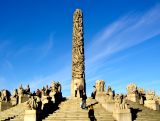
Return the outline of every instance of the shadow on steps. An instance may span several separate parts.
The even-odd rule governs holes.
[[[42,111],[41,112],[38,117],[38,121],[42,121],[44,119],[50,115],[48,114],[53,114],[55,111],[59,109],[59,107],[58,107],[60,103],[66,101],[66,98],[64,97],[60,100],[62,101],[56,101],[56,103],[52,103],[54,102],[50,100],[49,103],[45,104]]]

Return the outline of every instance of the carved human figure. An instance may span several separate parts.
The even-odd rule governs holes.
[[[115,109],[120,109],[120,102],[121,104],[120,96],[118,93],[115,97]]]
[[[21,84],[18,89],[18,94],[19,96],[23,96],[24,92],[22,85],[23,84]]]
[[[122,102],[120,108],[121,109],[128,109],[126,97],[128,96],[122,96]]]
[[[96,83],[95,87],[96,86],[97,93],[98,92],[100,92],[100,80],[97,80]]]
[[[17,89],[14,89],[13,93],[12,98],[14,98],[18,97],[18,93]]]
[[[107,94],[110,94],[108,93],[112,91],[112,88],[109,86],[108,85]]]
[[[17,105],[18,103],[18,93],[17,89],[14,89],[13,93],[11,97],[11,101],[13,106]]]
[[[121,94],[119,96],[119,94],[115,96],[115,109],[121,110],[124,109],[128,109],[126,97],[128,97]]]
[[[34,96],[31,96],[27,102],[28,103],[26,103],[29,109],[32,110],[36,110],[38,106],[37,107],[36,98],[35,100]]]
[[[109,100],[113,100],[114,95],[113,91],[110,91],[108,95],[109,95],[108,98]]]
[[[46,94],[45,93],[45,89],[43,88],[42,87],[41,94],[42,99]]]
[[[49,89],[48,85],[46,85],[45,92],[46,95],[48,96],[51,90]]]
[[[101,80],[100,83],[100,92],[104,92],[104,83],[105,85],[104,81]]]
[[[138,93],[142,95],[145,95],[145,91],[144,88],[138,88]]]
[[[136,84],[132,84],[132,83],[128,85],[127,88],[128,94],[137,94],[138,92],[138,90]]]
[[[96,86],[97,92],[104,92],[104,90],[105,82],[102,80],[97,80],[96,82]]]
[[[10,101],[10,97],[11,95],[9,91],[4,89],[1,91],[1,101],[7,102]]]
[[[57,91],[56,87],[57,85],[55,81],[52,81],[51,86],[51,90],[56,92]]]
[[[30,88],[29,83],[26,87],[25,92],[25,94],[30,94]]]
[[[58,92],[60,93],[62,89],[62,87],[59,81],[57,82],[58,88]]]
[[[148,92],[146,94],[146,99],[149,100],[153,100],[155,96],[155,92],[150,90],[148,90]]]
[[[140,98],[140,102],[138,103],[143,104],[144,104],[144,101],[142,95]]]
[[[52,99],[53,102],[55,102],[55,94],[58,92],[57,83],[58,82],[52,81],[51,86],[51,90],[49,94],[49,95]]]

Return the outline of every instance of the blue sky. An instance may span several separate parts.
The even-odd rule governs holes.
[[[101,79],[105,80],[106,86],[110,85],[118,93],[125,93],[127,84],[131,83],[135,83],[140,87],[144,87],[146,90],[153,89],[159,94],[160,94],[160,45],[160,1],[152,0],[109,0],[41,0],[7,0],[3,1],[0,1],[0,89],[5,88],[11,90],[18,87],[22,82],[23,85],[30,84],[32,90],[43,87],[43,85],[50,84],[52,80],[59,81],[61,82],[64,96],[70,96],[71,69],[72,31],[73,13],[77,7],[83,11],[84,17],[84,31],[86,75],[87,92],[88,96],[92,92],[92,87],[97,79]]]

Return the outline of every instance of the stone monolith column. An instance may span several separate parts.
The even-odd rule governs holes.
[[[76,9],[75,13],[74,11],[73,20],[73,33],[72,50],[72,73],[71,90],[71,96],[74,97],[75,97],[75,90],[77,90],[77,97],[79,97],[79,90],[84,90],[85,92],[85,66],[84,59],[85,61],[84,56],[84,40],[83,33],[84,35],[83,30],[83,15],[81,10],[80,9]]]

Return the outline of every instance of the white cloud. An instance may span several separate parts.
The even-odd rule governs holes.
[[[97,36],[94,37],[92,43],[89,44],[91,45],[88,45],[89,48],[86,53],[88,53],[87,54],[86,58],[90,58],[86,60],[91,63],[97,62],[99,60],[105,59],[111,55],[118,52],[141,43],[157,35],[160,35],[160,15],[159,13],[160,9],[160,5],[158,4],[146,13],[142,14],[137,13],[132,15],[127,15],[123,17],[106,27],[102,31],[98,32]]]
[[[39,58],[43,58],[47,56],[50,51],[53,47],[53,43],[54,39],[53,40],[54,36],[53,34],[50,34],[48,39],[45,43],[44,42],[42,46],[39,46],[41,47],[37,49],[42,53],[40,55],[42,56]]]
[[[109,65],[110,63],[114,63],[114,60],[110,60],[111,56],[119,52],[127,49],[131,47],[135,46],[148,40],[155,36],[160,35],[160,15],[159,13],[160,9],[160,5],[158,4],[148,11],[144,13],[133,13],[129,14],[106,26],[104,29],[97,33],[95,37],[93,37],[92,41],[87,45],[86,58],[86,67],[87,73],[86,77],[89,79],[86,81],[96,81],[97,77],[101,79],[101,75],[104,77],[105,73],[107,74],[113,71],[113,70],[117,71],[115,69],[110,67]],[[112,79],[112,82],[107,83],[114,87],[116,91],[124,93],[128,82],[127,80],[120,81],[113,81]],[[120,61],[127,58],[127,54],[125,56],[121,58],[122,57],[116,57],[115,61],[120,59]],[[104,74],[97,75],[101,70],[105,70],[102,73]]]

